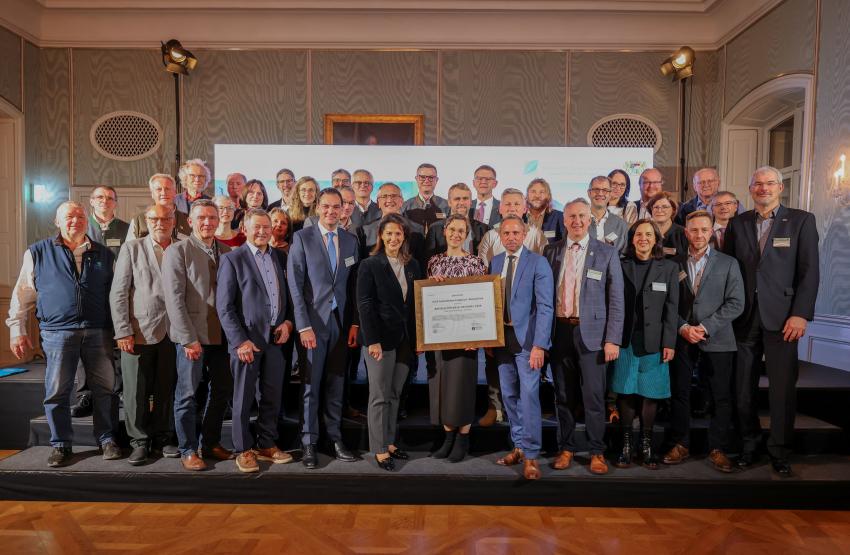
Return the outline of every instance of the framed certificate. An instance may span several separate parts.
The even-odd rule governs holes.
[[[414,282],[417,351],[423,351],[504,346],[503,303],[500,275],[487,275],[462,278],[453,278],[438,282],[434,280],[418,280]]]

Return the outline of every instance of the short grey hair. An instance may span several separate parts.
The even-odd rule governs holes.
[[[512,221],[519,222],[523,228],[527,230],[527,225],[521,217],[514,215],[510,215],[503,217],[500,223],[500,230],[506,222]]]
[[[580,204],[590,209],[590,204],[585,198],[581,197],[578,197],[568,202],[564,205],[564,210],[565,210],[570,206],[576,204]]]
[[[54,221],[57,226],[59,226],[59,220],[60,214],[64,214],[71,208],[78,208],[82,210],[86,216],[88,216],[87,212],[84,206],[80,203],[76,201],[72,200],[68,200],[61,203],[57,208],[55,214],[55,219]]]
[[[355,174],[362,173],[368,175],[371,182],[374,184],[374,179],[373,175],[369,170],[363,169],[357,169],[351,174],[353,175],[357,175]]]
[[[239,176],[245,182],[247,182],[247,177],[242,173],[238,172],[235,172],[228,174],[225,181],[229,181],[231,177],[235,176]]]
[[[233,200],[230,196],[226,195],[217,195],[211,199],[214,204],[218,207],[223,203],[228,203],[235,206],[235,204]]]
[[[269,213],[261,208],[251,208],[246,211],[242,221],[243,221],[243,224],[247,226],[254,218],[259,217],[265,217],[271,220]]]
[[[783,181],[783,177],[781,171],[773,166],[766,165],[758,168],[754,171],[751,177],[750,181],[749,186],[752,186],[755,181],[755,176],[764,173],[773,173],[776,178],[776,181],[781,184]]]
[[[181,183],[185,185],[190,166],[197,166],[203,169],[205,176],[205,181],[202,189],[206,188],[210,181],[211,175],[210,169],[209,169],[204,160],[198,158],[194,159],[191,159],[182,164],[178,172],[178,177]]]
[[[695,185],[698,181],[698,177],[701,173],[706,172],[712,172],[719,181],[720,177],[718,170],[712,167],[705,167],[701,168],[694,172],[692,179],[692,181]]]
[[[502,191],[502,193],[500,199],[503,199],[505,196],[510,195],[519,195],[523,197],[524,199],[525,195],[521,190],[514,188],[507,188]]]
[[[208,199],[198,199],[192,203],[189,215],[193,217],[197,209],[204,207],[210,207],[218,211],[218,207],[214,204],[212,200]]]
[[[148,183],[149,189],[153,190],[156,181],[162,179],[169,180],[176,188],[176,182],[173,176],[169,174],[163,173],[156,173],[151,176]]]

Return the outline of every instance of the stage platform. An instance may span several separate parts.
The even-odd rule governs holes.
[[[157,459],[141,467],[130,466],[125,460],[103,461],[97,449],[78,447],[72,466],[50,470],[46,465],[49,447],[33,447],[0,462],[0,499],[12,500],[103,501],[143,502],[435,504],[570,506],[832,509],[850,509],[850,460],[843,455],[794,456],[794,477],[783,479],[774,475],[766,461],[748,471],[723,474],[712,469],[704,459],[694,459],[676,467],[613,469],[607,476],[590,475],[585,457],[579,456],[569,470],[555,471],[548,467],[549,459],[541,459],[542,479],[533,483],[521,479],[521,466],[506,468],[494,464],[500,453],[483,454],[455,464],[429,458],[425,452],[413,452],[411,461],[400,461],[395,472],[381,471],[371,458],[345,464],[321,454],[319,469],[307,470],[299,461],[279,466],[261,462],[259,474],[241,474],[233,461],[214,462],[208,471],[194,473],[182,470],[179,459]]]

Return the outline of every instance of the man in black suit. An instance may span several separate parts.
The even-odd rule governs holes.
[[[385,182],[379,189],[377,199],[380,212],[378,217],[368,224],[363,225],[357,228],[357,235],[359,239],[361,258],[367,258],[377,242],[378,231],[381,219],[388,213],[402,213],[402,200],[401,189],[395,183]],[[424,254],[424,227],[418,223],[404,217],[410,230],[409,245],[411,255],[420,263],[420,267],[424,266],[423,262]]]
[[[813,319],[819,280],[818,234],[814,215],[806,211],[784,207],[779,202],[784,187],[781,173],[776,168],[765,166],[755,171],[748,186],[755,208],[731,220],[725,234],[724,251],[738,260],[745,283],[745,306],[743,314],[734,322],[738,350],[736,369],[737,407],[744,444],[743,452],[736,464],[742,469],[752,465],[761,433],[758,416],[757,395],[761,363],[763,355],[769,381],[770,435],[767,446],[774,470],[782,476],[791,476],[789,457],[796,410],[796,384],[798,376],[798,340],[805,334],[807,322]]]
[[[720,176],[716,169],[712,168],[703,168],[698,170],[694,173],[692,182],[694,190],[696,194],[693,198],[681,204],[674,220],[675,223],[680,225],[685,226],[687,215],[698,210],[710,211],[715,197],[719,194],[720,180]],[[736,206],[737,213],[741,212],[740,206]]]
[[[424,261],[426,265],[430,257],[447,251],[447,244],[444,231],[445,220],[440,220],[430,226],[425,240]],[[451,186],[448,193],[448,201],[451,214],[468,215],[471,202],[471,191],[465,183],[458,183]],[[477,253],[478,245],[485,233],[489,230],[489,226],[474,219],[470,221],[470,231],[464,243],[464,250],[473,255]],[[423,268],[423,272],[427,269]]]
[[[469,214],[469,219],[478,221],[491,227],[501,221],[502,217],[499,210],[500,200],[493,197],[493,190],[497,187],[498,183],[495,169],[488,165],[481,165],[474,171],[473,185],[477,192],[476,199],[472,201]]]

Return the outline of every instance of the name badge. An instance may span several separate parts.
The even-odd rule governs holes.
[[[666,255],[676,255],[677,251],[675,247],[663,247],[663,254]]]
[[[598,281],[600,281],[602,277],[602,272],[600,271],[595,270],[591,269],[588,269],[586,275],[587,278],[592,279]]]
[[[115,238],[113,239],[107,239],[106,244],[107,247],[120,247],[121,245],[121,239]]]
[[[667,287],[666,283],[662,282],[652,282],[652,291],[665,292],[667,291]]]
[[[545,238],[552,238],[556,237],[556,231],[554,230],[547,230],[543,232]]]
[[[791,238],[773,238],[773,248],[790,248],[791,244]]]
[[[436,212],[436,218],[439,219],[444,219],[446,218],[446,214],[443,212]]]
[[[678,275],[678,281],[680,281],[680,282],[687,278],[688,276],[687,272],[683,271],[680,271]]]
[[[345,258],[344,262],[346,267],[346,268],[350,267],[355,264],[355,260],[353,256],[352,256]]]
[[[606,240],[611,242],[613,243],[618,237],[618,235],[616,233],[612,232],[605,236],[605,238]]]

